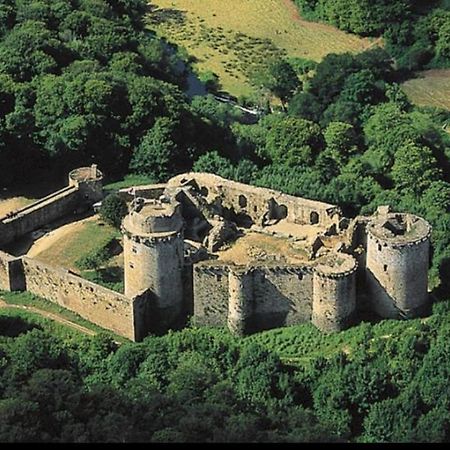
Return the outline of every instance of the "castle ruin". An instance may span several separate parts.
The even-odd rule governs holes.
[[[129,204],[129,213],[122,222],[124,260],[125,295],[119,294],[91,283],[63,269],[50,267],[25,256],[16,258],[0,251],[0,288],[7,290],[27,290],[60,304],[99,325],[134,340],[140,340],[150,333],[159,333],[182,326],[190,316],[196,325],[227,326],[234,333],[243,335],[262,330],[308,322],[327,332],[342,330],[355,322],[359,310],[366,308],[385,318],[412,318],[424,314],[429,308],[427,281],[431,227],[425,220],[408,213],[394,213],[387,207],[380,207],[372,217],[360,216],[352,220],[345,218],[338,206],[292,196],[268,189],[255,187],[203,173],[188,173],[174,177],[165,184],[136,187],[119,191],[119,195]],[[5,244],[74,208],[85,208],[101,198],[101,174],[95,166],[71,172],[68,187],[0,221],[0,246]]]

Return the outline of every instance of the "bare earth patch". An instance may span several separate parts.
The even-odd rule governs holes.
[[[222,250],[218,254],[220,261],[229,262],[240,265],[244,265],[256,261],[272,262],[277,261],[282,261],[294,264],[300,264],[307,261],[307,254],[302,248],[294,247],[290,241],[286,239],[260,233],[251,232],[241,237],[227,249]]]

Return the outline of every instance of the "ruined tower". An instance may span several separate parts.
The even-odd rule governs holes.
[[[357,261],[351,256],[343,253],[339,253],[330,257],[326,258],[315,267],[313,281],[312,323],[321,330],[328,332],[339,331],[349,326],[354,318],[356,306],[356,281]]]
[[[97,165],[93,164],[91,167],[82,167],[74,170],[69,173],[69,186],[74,186],[78,187],[80,199],[81,203],[91,205],[103,199],[103,192],[102,187],[103,179],[103,175],[101,171],[97,169]]]
[[[367,284],[372,309],[383,318],[413,318],[426,311],[428,305],[427,276],[429,264],[429,255],[431,226],[423,219],[411,214],[392,213],[379,208],[379,213],[369,224],[367,228],[367,249],[366,268]]]
[[[139,198],[132,202],[129,215],[124,218],[122,225],[122,230],[124,238],[125,294],[129,299],[147,293],[147,299],[148,307],[145,313],[152,316],[150,330],[160,331],[171,327],[181,319],[183,308],[183,273],[184,255],[183,220],[180,211],[180,206],[178,202],[166,203],[155,200],[146,200]]]

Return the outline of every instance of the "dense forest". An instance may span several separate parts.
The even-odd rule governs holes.
[[[159,337],[148,337],[143,342],[118,345],[108,336],[83,337],[56,324],[26,313],[0,316],[0,441],[97,442],[446,442],[450,439],[449,389],[449,329],[450,306],[448,301],[435,304],[434,314],[425,320],[386,321],[373,325],[366,323],[336,335],[323,335],[310,324],[267,332],[240,339],[232,337],[227,331],[191,328]]]
[[[429,318],[407,322],[364,323],[337,336],[323,336],[310,325],[239,339],[224,331],[193,328],[119,346],[109,337],[79,338],[26,315],[0,316],[0,441],[141,441],[178,442],[269,441],[448,442],[450,435],[449,359],[450,183],[450,136],[441,128],[450,118],[450,111],[412,106],[398,84],[408,69],[449,66],[450,50],[449,5],[445,2],[393,1],[296,0],[303,13],[311,19],[327,21],[347,31],[384,38],[387,45],[358,54],[330,54],[317,64],[275,60],[267,69],[262,87],[278,100],[264,110],[257,124],[248,124],[240,111],[209,96],[189,98],[185,95],[186,75],[178,53],[160,39],[145,25],[146,0],[1,0],[0,5],[0,179],[1,187],[19,185],[38,176],[44,170],[62,171],[95,161],[110,178],[137,173],[159,182],[191,168],[301,196],[339,204],[349,216],[373,212],[382,203],[426,217],[433,226],[433,251],[430,278],[435,309]]]

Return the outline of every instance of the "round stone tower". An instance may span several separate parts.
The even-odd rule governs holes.
[[[427,221],[412,214],[386,212],[377,215],[375,219],[368,224],[367,231],[367,247],[366,274],[370,300],[372,309],[380,316],[386,318],[412,318],[420,315],[427,310],[429,303],[429,298],[427,289],[431,227]]]
[[[245,335],[249,330],[248,320],[251,314],[253,306],[253,271],[240,267],[230,267],[229,274],[229,298],[227,324],[230,331],[238,335]]]
[[[103,188],[102,184],[103,180],[103,175],[101,171],[97,169],[95,164],[90,167],[84,167],[73,170],[69,174],[69,186],[74,186],[78,187],[83,203],[93,204],[103,199]]]
[[[342,253],[329,255],[320,259],[314,269],[313,284],[313,294],[312,323],[321,330],[327,332],[339,331],[349,326],[353,320],[356,308],[356,280],[357,262],[352,256]]]
[[[131,299],[147,291],[151,302],[150,311],[158,316],[164,324],[159,324],[162,328],[171,326],[181,318],[183,307],[183,277],[184,255],[183,224],[179,203],[165,203],[155,200],[146,200],[139,198],[132,202],[130,213],[123,219],[122,228],[124,239],[125,295]]]

